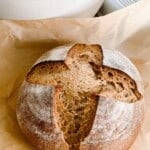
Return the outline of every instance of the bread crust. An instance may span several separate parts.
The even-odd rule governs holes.
[[[57,88],[53,86],[32,84],[25,80],[20,90],[19,99],[16,113],[20,128],[27,137],[38,149],[45,150],[69,150],[68,144],[65,141],[63,133],[60,129],[58,125],[57,111],[55,109],[55,98],[57,98],[57,94],[59,91],[59,87]],[[135,103],[129,103],[123,102],[105,97],[99,95],[99,100],[95,118],[92,128],[89,134],[80,145],[79,150],[127,150],[131,146],[135,139],[138,133],[143,121],[144,115],[144,105],[143,98]],[[103,50],[103,57],[104,55],[103,65],[124,71],[128,75],[136,81],[138,91],[143,95],[143,86],[142,81],[138,72],[135,66],[123,55],[117,51],[107,50]],[[50,61],[59,60],[63,61],[65,58],[69,49],[73,46],[71,45],[58,47],[52,50],[43,55],[33,66],[33,67],[39,63],[46,61]]]
[[[19,100],[20,100],[17,107],[17,117],[19,124],[20,127],[23,132],[32,143],[34,145],[39,149],[42,150],[50,150],[48,149],[57,150],[68,150],[68,146],[65,141],[63,136],[63,132],[59,129],[57,121],[58,121],[57,116],[55,99],[57,95],[59,88],[54,88],[53,86],[49,86],[37,85],[29,83],[25,80],[21,88],[21,92],[19,96]]]
[[[131,146],[135,139],[141,126],[141,124],[143,120],[143,114],[144,112],[143,107],[143,103],[144,102],[140,101],[133,103],[126,103],[114,100],[109,99],[105,97],[99,97],[99,102],[98,106],[97,111],[91,132],[89,134],[81,144],[80,149],[83,150],[127,150]]]

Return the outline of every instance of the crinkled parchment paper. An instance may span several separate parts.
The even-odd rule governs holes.
[[[18,91],[20,85],[28,70],[34,62],[40,55],[53,47],[68,43],[100,43],[106,48],[118,50],[122,52],[132,60],[139,70],[144,81],[145,89],[145,105],[146,109],[145,120],[141,131],[131,150],[150,150],[150,103],[149,99],[150,95],[150,1],[142,0],[137,3],[129,7],[104,17],[87,19],[54,19],[34,21],[15,21],[1,20],[0,23],[0,150],[33,150],[36,148],[33,148],[23,135],[20,130],[17,123],[15,111]]]

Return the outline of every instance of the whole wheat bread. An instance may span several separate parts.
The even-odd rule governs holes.
[[[42,85],[47,86],[51,86],[55,88],[55,93],[53,99],[55,102],[55,108],[56,110],[55,115],[57,119],[58,126],[63,133],[64,139],[68,146],[69,147],[65,149],[74,150],[79,150],[82,144],[81,144],[90,133],[92,129],[93,124],[96,117],[96,113],[98,105],[99,97],[107,97],[107,99],[113,99],[125,103],[135,103],[142,99],[142,94],[138,91],[136,82],[126,73],[118,69],[103,65],[103,55],[102,48],[98,45],[94,45],[76,44],[69,50],[66,57],[64,61],[60,60],[54,61],[49,60],[38,63],[32,67],[27,76],[26,81],[31,84]]]

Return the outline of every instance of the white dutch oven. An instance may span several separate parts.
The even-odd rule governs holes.
[[[110,13],[119,9],[121,9],[128,6],[133,4],[139,1],[140,0],[105,0],[104,3],[103,10],[103,14],[107,14]]]
[[[0,19],[39,19],[57,17],[90,17],[94,16],[102,4],[103,2],[103,0],[0,0]]]

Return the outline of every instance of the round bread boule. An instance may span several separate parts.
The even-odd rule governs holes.
[[[58,97],[57,93],[62,89],[55,88],[55,82],[51,85],[46,84],[46,85],[39,84],[28,82],[27,77],[23,83],[21,87],[19,95],[19,99],[16,112],[19,125],[22,131],[35,147],[41,150],[71,150],[69,146],[64,137],[64,133],[59,126],[59,115],[56,109],[56,98]],[[143,121],[144,113],[143,97],[138,100],[134,102],[127,102],[121,101],[112,97],[107,97],[103,94],[99,94],[97,107],[95,115],[90,131],[86,137],[79,144],[78,148],[72,149],[73,150],[79,149],[80,150],[128,150],[133,143],[139,131]],[[102,50],[103,56],[103,65],[116,69],[120,70],[130,76],[135,82],[138,90],[143,96],[143,86],[141,78],[135,66],[131,62],[131,61],[119,52],[111,50],[106,50]],[[43,62],[52,61],[63,61],[67,56],[68,51],[75,45],[68,45],[55,48],[42,55],[33,66],[32,68],[37,65]]]

